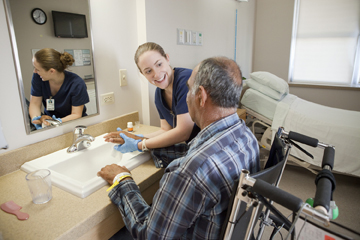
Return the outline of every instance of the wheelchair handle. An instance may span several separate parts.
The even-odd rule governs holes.
[[[306,144],[307,145],[314,147],[317,147],[319,142],[318,139],[313,138],[299,133],[290,131],[288,135],[288,138],[295,141]]]
[[[323,223],[325,227],[326,226],[330,226],[330,222],[329,217],[327,213],[322,211],[318,211],[321,209],[314,208],[307,204],[303,206],[304,202],[299,198],[272,185],[260,179],[256,179],[251,191],[252,192],[256,192],[264,197],[268,198],[281,205],[294,212],[297,212],[302,209],[302,213],[307,215],[318,221]]]
[[[316,191],[314,199],[314,208],[321,210],[326,213],[329,211],[331,198],[332,194],[332,184],[331,180],[326,177],[321,177],[316,183]]]
[[[322,163],[322,167],[323,169],[327,167],[325,166],[330,166],[328,167],[332,170],[333,168],[335,156],[335,148],[331,146],[329,146],[324,149],[324,153]]]
[[[280,126],[277,133],[279,136],[279,137],[291,140],[308,145],[308,146],[324,148],[331,146],[325,143],[319,142],[319,140],[293,131],[287,132],[281,127]]]
[[[316,191],[314,201],[314,208],[322,211],[326,213],[330,210],[330,202],[332,199],[332,194],[335,188],[336,184],[335,178],[331,171],[334,165],[335,149],[332,147],[326,147],[324,151],[322,166],[323,169],[317,174],[315,182],[316,186]]]
[[[285,138],[309,145],[309,146],[316,147],[324,148],[324,153],[322,163],[322,170],[318,174],[315,181],[316,187],[316,192],[314,200],[314,208],[325,213],[329,212],[330,206],[330,202],[332,199],[332,193],[335,188],[336,182],[334,177],[331,171],[334,165],[335,152],[335,148],[333,146],[323,143],[319,142],[317,139],[306,136],[295,132],[291,132],[287,133],[283,128],[279,128],[278,133],[281,138]]]
[[[299,198],[287,192],[268,183],[260,179],[257,179],[252,187],[252,192],[255,192],[261,195],[266,198],[268,198],[281,205],[294,212],[296,212],[302,207],[303,201]]]

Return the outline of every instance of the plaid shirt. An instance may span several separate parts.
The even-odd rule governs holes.
[[[150,151],[151,155],[156,167],[159,168],[165,168],[174,160],[185,156],[186,155],[189,148],[188,144],[184,143],[180,143],[167,147],[151,149]]]
[[[143,199],[136,183],[132,180],[124,180],[108,194],[113,203],[117,205],[128,229],[135,239],[218,239],[225,218],[231,192],[235,180],[239,178],[242,169],[248,169],[252,173],[259,171],[259,151],[257,139],[235,113],[225,118],[211,124],[202,130],[189,144],[187,155],[171,162],[166,169],[160,183],[160,187],[153,199],[151,208]]]

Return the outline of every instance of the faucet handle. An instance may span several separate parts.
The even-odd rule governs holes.
[[[87,127],[83,125],[79,125],[75,127],[74,132],[76,134],[81,134],[79,135],[83,134],[84,131]]]

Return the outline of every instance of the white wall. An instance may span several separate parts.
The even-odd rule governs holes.
[[[101,106],[100,113],[101,119],[108,119],[116,116],[134,111],[139,111],[141,119],[141,101],[140,80],[138,76],[138,71],[133,59],[134,54],[137,48],[137,26],[136,1],[118,0],[110,0],[105,3],[101,1],[91,1],[91,12],[93,24],[94,51],[95,71],[99,95],[105,93],[114,92],[115,96],[115,104],[105,106]],[[128,85],[123,87],[119,86],[119,69],[127,69]]]
[[[153,104],[154,87],[149,89],[150,98],[142,102],[141,86],[147,86],[139,76],[133,57],[138,45],[144,41],[154,41],[162,45],[170,55],[172,66],[176,66],[192,68],[204,58],[219,55],[234,57],[235,12],[238,8],[238,44],[237,61],[246,76],[251,70],[251,63],[255,1],[240,3],[234,0],[139,0],[135,1],[123,0],[114,0],[100,1],[90,0],[94,45],[95,73],[99,95],[104,93],[115,92],[115,104],[104,106],[100,105],[100,115],[88,118],[84,118],[65,124],[61,127],[48,130],[34,134],[26,135],[20,101],[15,69],[4,9],[4,5],[0,5],[0,50],[1,54],[0,67],[2,75],[0,82],[0,119],[9,147],[8,151],[72,131],[77,124],[90,125],[124,114],[134,111],[139,111],[141,120],[148,118],[143,115],[142,107],[150,103],[151,125],[158,125],[159,121],[156,109]],[[177,27],[202,31],[204,35],[204,45],[200,47],[176,45],[176,31]],[[119,88],[118,69],[128,69],[128,86]],[[146,38],[142,33],[137,21],[145,16],[146,20]],[[145,10],[141,12],[136,4],[145,4]],[[0,149],[0,157],[4,151]]]
[[[218,56],[225,56],[234,59],[236,10],[238,10],[237,27],[237,61],[246,77],[251,71],[253,36],[255,1],[243,2],[241,3],[234,0],[166,0],[152,0],[146,2],[146,21],[147,41],[155,42],[161,45],[170,57],[170,63],[172,67],[178,67],[193,68],[202,60],[209,57]],[[177,45],[177,28],[199,31],[203,33],[203,46]],[[159,125],[159,119],[156,108],[154,104],[154,98],[155,86],[150,86],[150,105],[151,125]]]

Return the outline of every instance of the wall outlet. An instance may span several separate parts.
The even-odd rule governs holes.
[[[127,70],[125,69],[121,69],[120,68],[119,73],[120,86],[127,86]]]
[[[114,93],[112,92],[104,94],[101,95],[101,101],[102,105],[108,105],[113,104],[115,100],[114,97]]]

